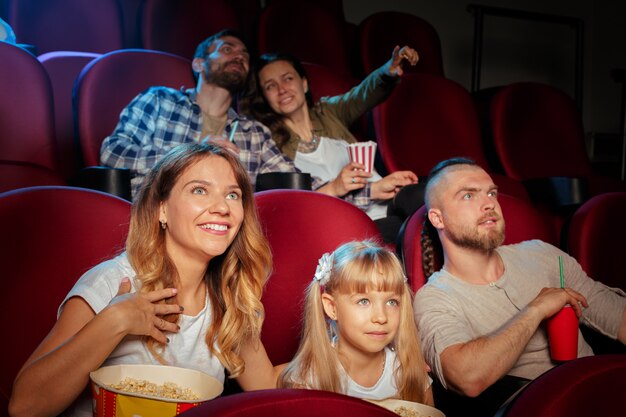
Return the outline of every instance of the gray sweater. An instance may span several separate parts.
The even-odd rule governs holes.
[[[560,287],[559,277],[558,256],[563,256],[565,284],[585,296],[590,306],[583,311],[581,322],[612,338],[616,338],[626,305],[626,294],[620,290],[611,288],[589,278],[575,260],[557,248],[542,241],[533,240],[518,244],[502,246],[496,249],[503,261],[505,268],[504,274],[493,284],[480,285],[470,284],[442,270],[433,274],[426,285],[419,290],[414,299],[414,311],[426,360],[441,382],[445,385],[440,358],[441,353],[449,346],[467,342],[492,333],[502,327],[535,298],[543,287]],[[555,365],[550,358],[545,322],[541,324],[529,342],[521,356],[508,374],[531,379],[535,378]],[[584,340],[579,330],[578,357],[594,355],[592,349]]]

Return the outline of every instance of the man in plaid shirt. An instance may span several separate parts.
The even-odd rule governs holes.
[[[244,88],[249,70],[249,52],[237,33],[228,30],[224,30],[208,38],[198,46],[191,66],[198,79],[196,88],[183,91],[165,87],[152,87],[138,95],[122,112],[118,124],[112,134],[104,140],[101,149],[101,164],[109,167],[130,169],[133,197],[137,193],[144,177],[151,167],[172,148],[182,143],[209,139],[236,152],[249,174],[253,187],[258,174],[272,172],[297,172],[293,162],[279,151],[266,126],[238,115],[231,107],[233,96]],[[320,187],[319,181],[314,178],[314,188]]]

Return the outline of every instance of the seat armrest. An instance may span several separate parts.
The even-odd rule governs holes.
[[[125,199],[132,202],[130,175],[130,171],[126,168],[114,168],[102,166],[90,166],[82,169],[69,181],[70,185],[78,187],[93,189],[109,193]]]
[[[542,178],[524,180],[523,183],[527,190],[531,199],[535,202],[542,203],[556,209],[571,210],[576,208],[589,198],[588,185],[586,178],[574,177],[546,177]]]

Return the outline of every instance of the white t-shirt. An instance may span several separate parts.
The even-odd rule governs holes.
[[[204,307],[195,317],[181,314],[178,324],[181,330],[177,333],[167,333],[170,342],[164,347],[162,353],[163,357],[168,365],[194,369],[204,372],[224,383],[224,367],[218,359],[210,353],[205,341],[205,334],[211,322],[211,311],[208,295]],[[82,276],[69,293],[59,308],[59,316],[66,301],[71,297],[78,296],[84,299],[97,314],[104,309],[117,294],[121,280],[125,277],[131,278],[132,287],[131,292],[136,292],[138,283],[133,280],[135,273],[128,261],[126,252],[115,258],[104,262],[89,270]],[[126,336],[105,361],[102,366],[122,364],[160,364],[149,351],[143,342],[141,336]],[[67,415],[82,416],[92,416],[91,402],[86,398],[75,403],[75,408]]]
[[[343,140],[337,140],[324,137],[321,137],[318,147],[314,152],[308,153],[296,152],[295,165],[299,170],[317,177],[326,182],[334,180],[339,174],[344,167],[350,163],[350,159],[348,149],[348,144]],[[386,217],[387,209],[387,205],[373,200],[366,212],[369,217],[375,220]],[[383,178],[374,170],[371,177],[369,178],[369,182],[375,182]]]
[[[380,400],[388,398],[393,398],[398,396],[398,391],[395,376],[395,369],[399,366],[396,362],[396,354],[390,349],[385,347],[385,363],[383,372],[378,381],[372,387],[364,387],[355,382],[345,371],[342,366],[340,369],[344,379],[345,394],[353,397],[365,399]]]

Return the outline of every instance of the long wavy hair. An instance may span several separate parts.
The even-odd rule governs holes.
[[[431,207],[434,186],[443,174],[448,168],[462,165],[477,166],[477,163],[472,159],[464,157],[455,157],[440,162],[432,168],[428,176],[426,184],[425,197],[426,211],[424,215],[420,242],[422,251],[422,269],[426,278],[430,277],[437,270],[438,262],[441,262],[441,255],[443,251],[440,239],[437,231],[428,218],[428,211]]]
[[[260,56],[254,66],[254,76],[249,78],[248,90],[244,96],[240,101],[240,111],[244,114],[248,115],[262,123],[270,129],[273,139],[281,150],[286,143],[289,137],[289,131],[284,122],[284,117],[273,110],[265,98],[260,85],[259,74],[262,69],[269,64],[279,61],[284,61],[291,65],[299,76],[304,79],[307,79],[306,71],[300,60],[288,53],[268,53]],[[305,95],[306,103],[310,110],[314,105],[313,97],[309,83],[309,88]]]
[[[177,286],[179,278],[176,268],[165,247],[165,232],[159,224],[159,210],[161,203],[169,198],[172,189],[180,177],[188,167],[202,159],[210,157],[220,157],[226,160],[232,168],[237,182],[242,192],[242,201],[244,213],[242,224],[234,240],[224,253],[212,259],[208,265],[204,278],[207,286],[212,312],[212,321],[207,331],[205,340],[212,354],[216,356],[229,372],[232,378],[242,373],[245,365],[239,354],[240,348],[247,340],[259,338],[265,310],[260,300],[263,288],[271,270],[271,254],[269,245],[260,227],[254,202],[252,189],[246,171],[232,153],[216,145],[189,143],[176,147],[161,159],[148,173],[132,208],[130,225],[126,248],[129,260],[141,284],[141,293]],[[163,346],[152,338],[145,337],[149,349],[159,361],[164,362],[161,353]],[[170,322],[178,321],[178,314],[163,317]],[[176,296],[166,302],[177,303]]]
[[[303,322],[303,332],[300,347],[295,357],[280,375],[278,382],[278,387],[294,387],[305,386],[309,388],[344,393],[340,375],[340,363],[337,350],[333,346],[334,324],[325,313],[322,302],[322,292],[330,294],[348,294],[373,290],[392,292],[400,295],[400,324],[393,344],[399,365],[395,374],[399,397],[406,400],[423,402],[428,385],[426,368],[412,309],[412,293],[405,280],[401,264],[393,253],[371,241],[362,241],[343,244],[334,251],[330,279],[322,288],[316,280],[312,281],[306,292]]]

